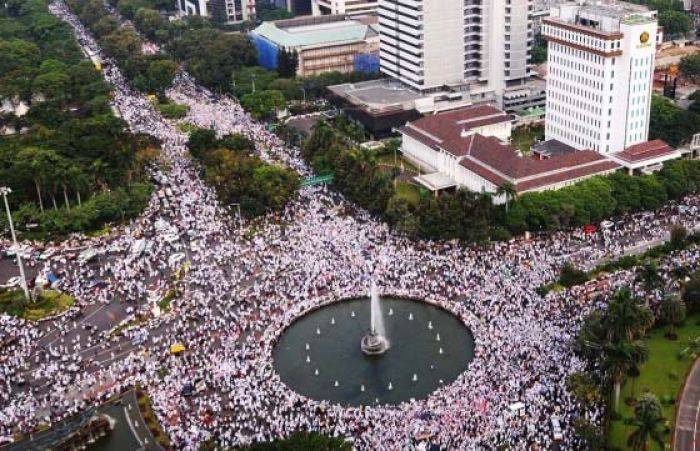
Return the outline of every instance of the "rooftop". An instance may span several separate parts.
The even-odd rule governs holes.
[[[550,148],[559,150],[548,159],[537,159],[519,155],[514,147],[504,144],[495,137],[487,137],[472,131],[478,126],[510,120],[510,116],[492,106],[475,106],[425,117],[403,127],[399,131],[436,150],[443,150],[456,157],[460,165],[499,186],[507,181],[513,183],[519,192],[525,191],[568,180],[586,177],[593,174],[604,173],[617,169],[620,165],[591,150],[587,150],[571,152],[562,145],[549,141]]]
[[[251,32],[283,47],[291,48],[306,47],[330,43],[363,41],[369,37],[376,36],[375,25],[366,20],[350,19],[343,15],[332,15],[334,16],[305,17],[269,22],[264,22]]]

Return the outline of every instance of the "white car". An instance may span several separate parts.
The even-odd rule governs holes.
[[[21,283],[21,279],[19,276],[16,276],[12,277],[3,285],[0,287],[6,288],[10,288],[19,287]]]

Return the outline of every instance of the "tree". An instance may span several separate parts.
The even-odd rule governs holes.
[[[664,298],[660,306],[660,316],[663,321],[669,325],[669,331],[666,336],[670,339],[675,339],[678,337],[675,333],[675,327],[680,326],[685,319],[686,313],[685,303],[677,296],[671,295]]]
[[[696,83],[700,83],[700,53],[697,52],[686,56],[681,59],[679,65],[679,69],[682,74],[692,80]],[[694,99],[697,104],[698,99]]]
[[[644,288],[647,292],[653,291],[655,289],[663,287],[664,281],[662,277],[660,276],[658,268],[655,262],[648,262],[643,265],[638,274],[637,278],[643,282]]]
[[[650,139],[661,139],[675,147],[688,140],[696,133],[700,132],[700,118],[695,114],[677,107],[667,99],[657,95],[653,95],[652,99],[650,119]]]
[[[260,193],[262,201],[269,208],[276,211],[281,210],[291,198],[298,188],[299,182],[299,178],[295,172],[289,169],[280,166],[272,165],[264,165],[255,169],[252,176],[252,181]]]
[[[278,62],[277,71],[280,77],[285,78],[292,78],[296,76],[298,65],[298,56],[296,51],[290,51],[286,49],[280,49],[278,52]]]
[[[149,81],[151,91],[155,93],[162,93],[171,85],[177,71],[178,67],[176,63],[169,59],[160,59],[150,63],[148,67],[147,74]]]
[[[510,201],[517,196],[517,192],[514,185],[510,182],[506,181],[498,187],[497,192],[496,191],[497,196],[505,196],[505,209],[507,215]]]
[[[688,234],[687,229],[681,224],[675,224],[671,227],[670,234],[670,244],[676,249],[682,248],[686,241]]]
[[[682,290],[682,298],[686,305],[689,311],[694,313],[699,310],[700,304],[700,272],[696,272],[691,275],[689,280],[684,283]]]
[[[328,437],[315,432],[296,432],[286,439],[273,441],[268,443],[260,443],[252,445],[245,450],[250,451],[350,451],[352,448],[351,444],[347,442],[342,438],[334,437]]]
[[[569,262],[565,262],[561,270],[559,281],[560,284],[567,288],[582,284],[588,281],[589,278],[585,271],[580,270],[576,268]]]
[[[659,13],[658,18],[659,25],[663,27],[665,35],[672,39],[683,36],[688,33],[693,29],[693,22],[689,15],[682,11],[675,11],[667,10]]]
[[[198,128],[191,132],[188,141],[188,148],[190,153],[196,158],[201,159],[203,155],[204,151],[215,148],[217,145],[216,132],[211,129]]]
[[[620,342],[624,340],[632,341],[641,338],[652,325],[654,319],[651,310],[633,297],[628,289],[621,289],[615,292],[609,304],[602,323],[607,332],[609,342]]]
[[[589,373],[581,372],[577,372],[568,376],[566,380],[566,386],[568,391],[581,403],[585,406],[591,406],[596,405],[600,402],[602,398],[598,384]]]
[[[647,451],[650,439],[659,445],[659,449],[664,449],[664,421],[662,407],[657,397],[649,392],[640,396],[635,405],[634,411],[635,415],[632,424],[636,429],[630,434],[627,444],[635,450]]]
[[[250,112],[253,117],[259,120],[268,119],[272,117],[278,109],[285,107],[285,100],[283,95],[280,91],[272,90],[266,90],[264,91],[258,91],[244,95],[241,99],[241,104],[246,110]]]
[[[630,341],[625,340],[606,344],[603,349],[604,355],[602,366],[609,376],[613,386],[614,398],[613,411],[617,411],[619,402],[620,389],[623,376],[633,369],[637,369],[639,365],[648,359],[649,352],[645,343],[640,340]]]

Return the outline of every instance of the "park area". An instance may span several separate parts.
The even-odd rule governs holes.
[[[634,406],[629,403],[630,399],[635,399],[645,391],[649,391],[657,396],[661,402],[666,426],[665,443],[670,445],[677,407],[677,400],[683,387],[684,381],[694,362],[692,357],[680,357],[682,350],[687,347],[690,340],[700,336],[700,314],[694,314],[687,318],[684,325],[675,330],[678,336],[677,340],[669,340],[665,335],[668,331],[668,326],[656,328],[651,331],[647,340],[649,351],[649,360],[641,366],[639,376],[635,378],[629,377],[622,387],[619,410],[620,419],[611,422],[609,431],[608,444],[614,449],[628,449],[627,440],[634,427],[626,423],[634,417]],[[650,449],[655,451],[661,449],[651,441]]]
[[[75,304],[75,300],[72,296],[51,290],[47,290],[38,295],[34,301],[28,303],[21,290],[16,290],[9,289],[5,290],[0,290],[0,314],[7,314],[29,320],[35,321],[50,317],[65,311]]]

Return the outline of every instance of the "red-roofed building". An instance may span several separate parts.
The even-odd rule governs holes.
[[[609,155],[610,159],[627,168],[628,172],[632,174],[636,171],[644,173],[649,173],[661,169],[663,165],[663,162],[681,157],[681,153],[667,144],[667,143],[659,139],[642,143],[631,146],[620,152]]]
[[[591,150],[578,151],[559,142],[549,143],[555,152],[545,153],[546,157],[534,158],[520,155],[515,148],[506,144],[510,136],[510,116],[491,106],[474,106],[421,118],[398,129],[402,136],[402,153],[427,173],[415,178],[418,182],[434,192],[453,187],[464,187],[473,191],[494,193],[506,182],[511,183],[518,193],[556,189],[573,184],[595,175],[608,174],[620,168],[621,164]],[[501,197],[495,197],[494,202],[501,203],[506,200]]]

